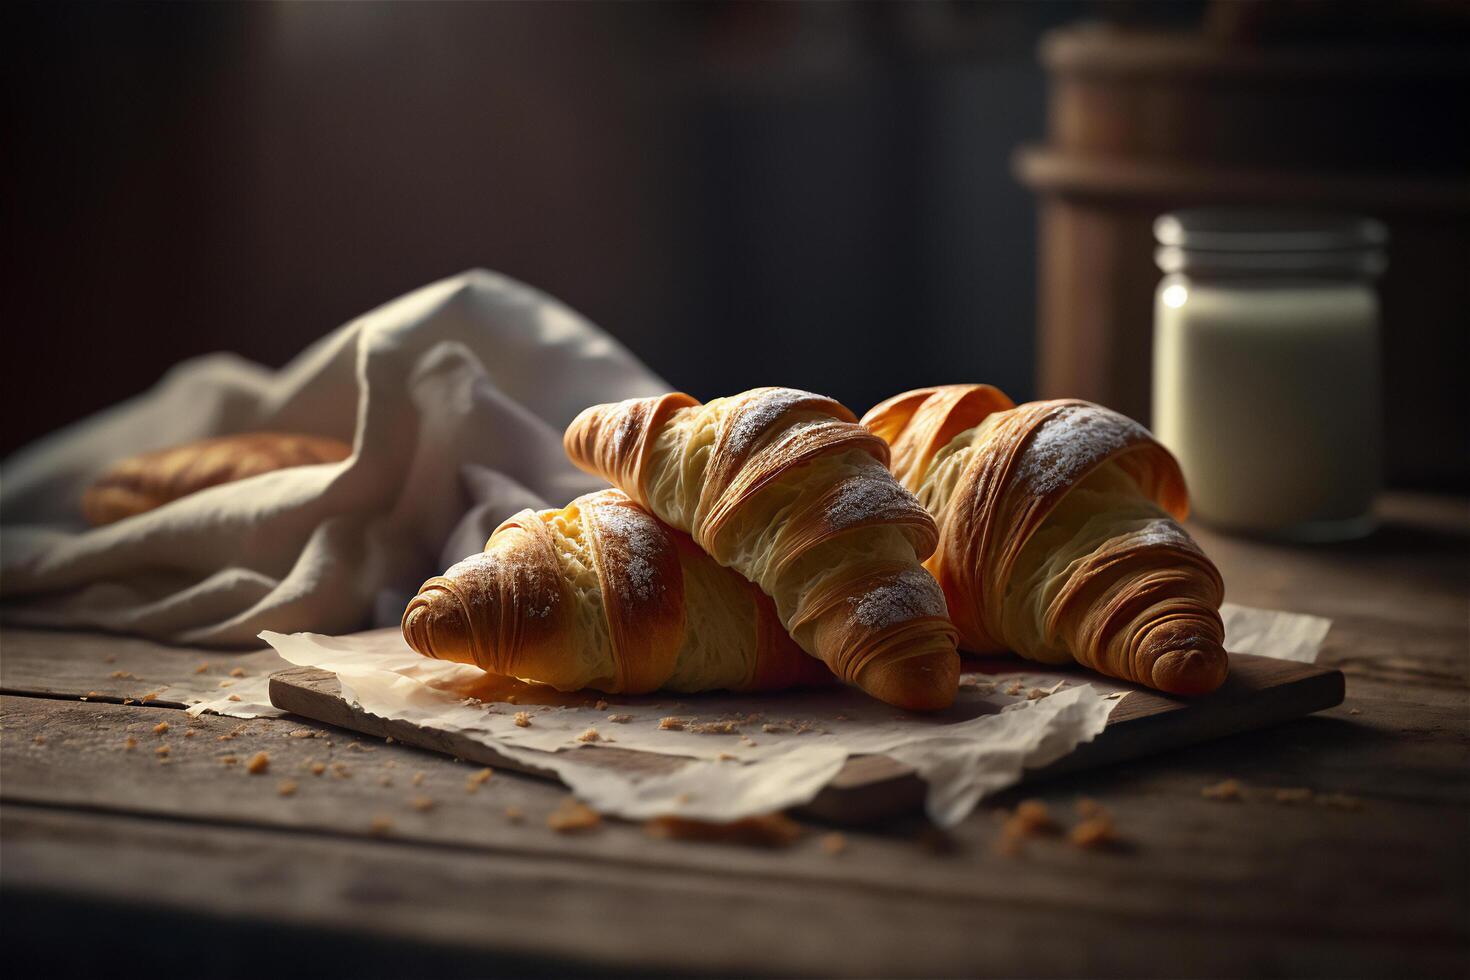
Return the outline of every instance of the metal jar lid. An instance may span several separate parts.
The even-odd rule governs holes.
[[[1154,256],[1160,269],[1167,273],[1266,276],[1312,276],[1370,278],[1379,275],[1386,267],[1387,228],[1379,221],[1364,216],[1324,212],[1230,208],[1201,208],[1171,212],[1156,218],[1153,228],[1159,246]]]

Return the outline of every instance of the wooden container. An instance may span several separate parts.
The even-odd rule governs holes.
[[[1466,125],[1470,54],[1464,48],[1354,44],[1247,44],[1219,41],[1202,34],[1146,33],[1083,25],[1046,35],[1039,51],[1051,81],[1047,145],[1017,151],[1015,173],[1039,198],[1038,388],[1042,395],[1087,397],[1149,422],[1153,291],[1160,275],[1154,264],[1151,222],[1161,212],[1196,205],[1290,206],[1352,211],[1375,216],[1390,226],[1389,268],[1381,283],[1388,478],[1396,483],[1470,485],[1470,414],[1461,398],[1470,352],[1470,127]]]

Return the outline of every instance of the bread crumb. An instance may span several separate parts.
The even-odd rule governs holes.
[[[420,786],[424,781],[427,775],[422,771],[416,771],[411,778],[411,784],[414,786]]]
[[[605,711],[609,706],[609,702],[604,699],[598,699],[594,705],[594,710],[601,711]]]
[[[161,721],[151,730],[156,734],[161,735],[169,731],[170,727],[169,723],[166,721]]]
[[[1052,817],[1046,803],[1037,799],[1028,799],[1020,802],[1014,811],[1005,816],[1000,838],[997,844],[997,850],[1004,855],[1013,856],[1022,852],[1026,840],[1035,837],[1054,834],[1060,829]]]
[[[824,853],[835,856],[845,852],[848,846],[846,836],[839,832],[834,832],[823,835],[819,844]]]
[[[790,725],[784,722],[777,722],[775,723],[766,723],[762,725],[762,732],[770,734],[784,733],[792,730]]]
[[[237,702],[241,701],[241,697],[237,694],[230,694],[226,700],[233,702]]]
[[[513,824],[521,824],[524,820],[524,813],[519,807],[509,806],[504,809],[504,815],[507,821]]]
[[[283,797],[288,797],[294,795],[299,787],[297,782],[293,780],[287,779],[279,782],[277,788],[277,794]]]
[[[312,730],[308,729],[296,729],[289,732],[289,737],[298,739],[314,737],[316,733]]]
[[[802,826],[780,812],[729,822],[711,822],[673,816],[663,816],[646,821],[643,826],[645,834],[652,838],[734,843],[762,847],[785,847],[798,839],[803,833]]]
[[[429,797],[420,795],[414,797],[411,801],[411,806],[416,810],[422,812],[426,812],[433,809],[435,805],[435,801]]]
[[[466,779],[465,787],[467,792],[475,792],[487,781],[493,776],[493,770],[487,767],[469,775]]]
[[[310,763],[309,768],[313,775],[320,776],[326,771],[326,765],[322,762],[317,761]]]
[[[530,727],[532,723],[530,713],[526,711],[518,711],[514,717],[514,724],[518,727]]]
[[[223,765],[230,766],[237,764],[239,760],[235,755],[227,755],[219,758],[219,760]]]
[[[210,668],[210,664],[206,662],[201,662],[195,667],[194,672],[196,674],[205,674]]]
[[[1007,688],[1005,692],[1007,695],[1016,696],[1023,694],[1025,690],[1023,683],[1019,680],[1014,680]]]
[[[257,775],[265,773],[269,767],[270,762],[267,752],[261,751],[253,755],[246,764],[246,771],[252,775]]]
[[[125,751],[130,751],[136,748],[137,744],[138,744],[136,738],[129,736],[124,739],[124,747]]]
[[[46,742],[44,735],[38,734],[32,738],[33,743],[37,745],[44,745]]]
[[[607,721],[615,723],[624,724],[630,722],[633,716],[630,714],[611,714],[607,716]]]
[[[1349,708],[1349,715],[1361,715],[1361,710],[1357,708]]]
[[[1218,783],[1205,787],[1200,791],[1203,798],[1220,801],[1237,801],[1243,798],[1243,786],[1237,779],[1224,779]]]
[[[1296,804],[1310,802],[1313,796],[1313,791],[1308,788],[1280,788],[1275,791],[1273,797],[1275,802],[1283,804]]]
[[[1009,819],[1007,824],[1013,824],[1028,836],[1053,832],[1059,828],[1051,816],[1047,805],[1039,799],[1028,799],[1020,802]]]
[[[244,669],[240,667],[235,667],[229,671],[229,676],[233,678],[242,678],[246,676],[246,673]]]
[[[585,743],[592,743],[601,741],[601,737],[595,728],[590,727],[577,737],[577,741]]]
[[[189,729],[184,732],[184,738],[192,738],[197,735],[197,731],[193,729]]]
[[[391,736],[385,736],[385,743],[390,745],[395,743],[395,739]]]
[[[599,814],[573,797],[569,796],[563,799],[557,808],[547,817],[547,827],[559,833],[574,833],[592,830],[601,824],[601,818]]]
[[[130,672],[119,670],[111,672],[111,677],[114,679],[119,679],[142,680]]]
[[[738,722],[730,720],[718,720],[696,724],[690,727],[691,731],[702,734],[739,734]]]
[[[234,682],[230,680],[222,680],[218,682],[217,687],[219,689],[226,689],[232,686]]]
[[[371,820],[369,827],[370,833],[380,836],[390,834],[393,830],[395,825],[393,820],[388,816],[379,814],[374,816]]]
[[[170,751],[170,747],[167,745],[161,745],[155,748],[155,754],[161,757],[169,755]]]
[[[686,723],[686,719],[674,716],[662,717],[658,726],[660,730],[684,730]]]
[[[103,658],[104,662],[109,664],[116,662],[116,656],[112,654],[106,654]]]
[[[1334,793],[1332,794],[1324,794],[1316,798],[1316,802],[1321,805],[1344,810],[1355,811],[1363,809],[1364,803],[1363,799],[1346,794]]]
[[[345,763],[339,762],[333,762],[330,767],[335,777],[341,779],[350,778],[351,774],[349,769]]]
[[[1100,849],[1115,843],[1117,838],[1112,818],[1105,813],[1087,819],[1074,826],[1069,834],[1069,840],[1074,846],[1084,849]]]
[[[717,761],[738,761],[738,757],[728,752],[722,752],[717,755]]]

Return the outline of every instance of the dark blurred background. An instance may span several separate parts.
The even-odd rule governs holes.
[[[502,271],[558,296],[610,331],[674,384],[704,398],[766,383],[828,391],[859,411],[906,387],[960,380],[989,380],[1022,400],[1059,386],[1148,418],[1136,349],[1151,308],[1088,293],[1125,251],[1145,304],[1153,293],[1146,220],[1189,197],[1070,186],[1043,154],[1012,162],[1019,147],[1067,141],[1037,44],[1048,30],[1080,20],[1104,20],[1118,30],[1219,28],[1221,13],[1205,3],[940,2],[909,4],[47,4],[9,8],[5,14],[6,209],[3,306],[3,451],[145,388],[178,359],[224,348],[276,366],[337,324],[417,286],[475,265]],[[1347,167],[1426,177],[1431,199],[1409,209],[1438,221],[1431,273],[1448,285],[1441,307],[1464,298],[1464,140],[1451,134],[1464,101],[1426,105],[1406,96],[1388,111],[1411,134],[1422,121],[1439,135],[1402,153],[1349,159]],[[1414,24],[1378,15],[1302,15],[1299,2],[1265,28],[1236,13],[1223,30],[1246,42],[1331,43],[1384,35],[1434,51],[1456,17],[1434,2]],[[1038,290],[1069,308],[1048,315],[1095,330],[1077,309],[1113,308],[1132,340],[1089,342],[1062,356],[1086,369],[1077,378],[1038,363]],[[1389,374],[1465,353],[1465,307],[1422,328],[1412,354],[1388,357]],[[1426,452],[1395,464],[1399,479],[1423,484],[1463,481],[1463,464],[1436,465]],[[1127,216],[1091,243],[1055,211],[1059,198],[1074,212]],[[1258,138],[1265,166],[1319,167],[1311,151],[1282,164]],[[1084,283],[1057,265],[1071,252],[1089,256]],[[1437,380],[1425,405],[1459,405]],[[1053,255],[1038,266],[1038,198],[1044,245]],[[1342,156],[1326,132],[1319,156]],[[1055,323],[1050,346],[1073,349]]]

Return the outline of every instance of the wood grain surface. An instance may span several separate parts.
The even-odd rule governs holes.
[[[116,971],[124,961],[244,978],[287,967],[316,974],[521,976],[566,974],[1137,976],[1463,976],[1470,968],[1470,507],[1464,499],[1390,495],[1382,532],[1364,543],[1305,550],[1194,531],[1223,571],[1231,601],[1334,618],[1319,664],[1344,672],[1344,704],[1283,725],[1053,779],[993,799],[945,838],[907,817],[844,833],[842,849],[827,841],[831,826],[809,821],[797,842],[779,850],[650,838],[639,826],[610,820],[584,834],[555,834],[545,823],[566,794],[555,784],[500,770],[472,791],[466,782],[481,766],[291,718],[242,722],[149,705],[77,700],[92,690],[131,698],[162,682],[185,683],[200,663],[266,673],[274,654],[222,655],[102,636],[0,632],[0,670],[6,690],[28,693],[0,698],[0,904],[12,964],[59,975]],[[1026,795],[1043,801],[1064,829],[1076,824],[1079,798],[1092,798],[1112,812],[1121,842],[1106,851],[1079,850],[1061,836],[1033,839],[1016,855],[1002,851],[1002,817]],[[1222,802],[1201,792],[1227,778],[1240,781],[1244,797]],[[270,757],[264,774],[243,769],[257,751]]]

